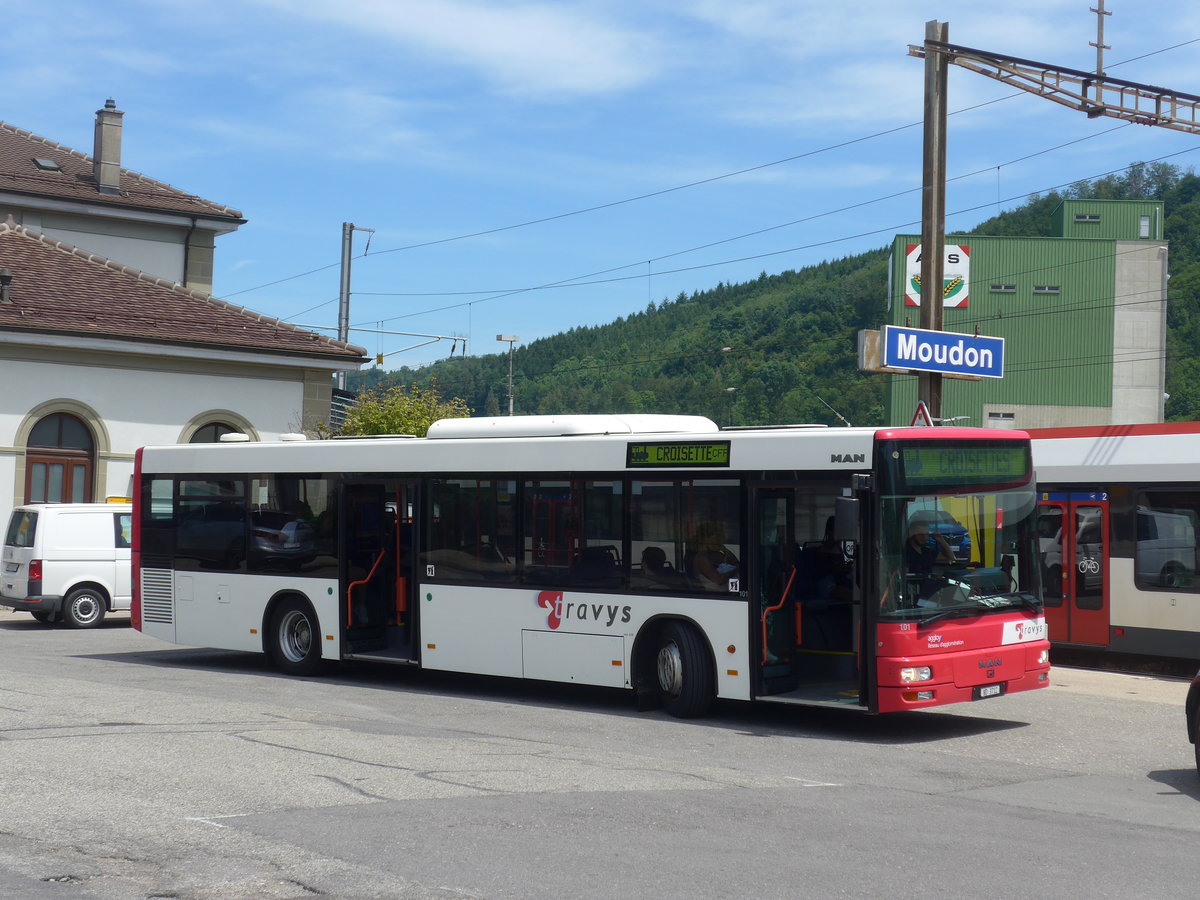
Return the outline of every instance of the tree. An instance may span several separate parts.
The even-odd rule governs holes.
[[[432,423],[440,419],[470,417],[471,411],[465,401],[459,398],[443,399],[435,384],[429,387],[395,385],[389,388],[366,391],[360,394],[355,405],[347,413],[341,435],[410,434],[423,437]]]

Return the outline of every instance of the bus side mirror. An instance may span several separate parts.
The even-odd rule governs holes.
[[[834,529],[834,539],[843,542],[858,542],[860,538],[860,514],[859,499],[850,497],[840,496],[836,498]]]

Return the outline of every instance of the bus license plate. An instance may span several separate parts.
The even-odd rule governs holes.
[[[992,684],[977,686],[974,690],[974,699],[983,699],[1002,695],[1004,686],[1003,683]]]

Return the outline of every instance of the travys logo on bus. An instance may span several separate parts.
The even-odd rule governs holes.
[[[628,623],[631,619],[631,607],[595,602],[566,601],[562,591],[541,591],[536,598],[538,607],[547,611],[547,626],[554,631],[565,621],[572,621],[602,623],[606,627],[612,627],[615,622]]]
[[[1003,626],[1001,640],[1002,645],[1045,640],[1047,636],[1047,627],[1044,617],[1031,620],[1005,622]]]

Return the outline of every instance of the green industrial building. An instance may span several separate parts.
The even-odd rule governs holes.
[[[943,330],[1005,338],[1003,379],[943,379],[942,418],[966,425],[1011,428],[1148,423],[1163,422],[1166,324],[1167,245],[1163,238],[1163,210],[1160,201],[1065,200],[1055,212],[1055,236],[1026,238],[954,234],[946,236]],[[919,234],[895,236],[889,276],[889,324],[920,328]],[[912,420],[918,397],[916,375],[889,375],[886,416],[891,425],[907,425]]]

